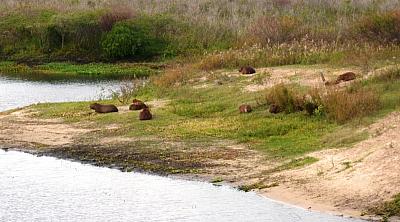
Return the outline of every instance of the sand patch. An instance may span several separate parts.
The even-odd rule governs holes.
[[[316,163],[304,168],[280,173],[274,176],[284,177],[284,182],[282,187],[273,188],[266,192],[266,195],[287,201],[302,205],[307,204],[321,210],[330,210],[346,212],[358,212],[376,204],[389,200],[392,196],[400,192],[400,147],[400,112],[395,112],[383,119],[372,125],[366,129],[371,134],[370,138],[355,145],[349,149],[339,149],[325,150],[309,154],[321,160]],[[287,190],[285,187],[291,187]]]

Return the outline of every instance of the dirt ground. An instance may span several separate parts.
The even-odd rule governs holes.
[[[350,148],[325,150],[309,154],[320,160],[316,163],[301,169],[287,171],[274,175],[283,178],[281,185],[262,192],[267,196],[285,201],[308,208],[309,207],[319,210],[341,212],[352,215],[359,215],[360,210],[388,200],[400,191],[400,113],[396,112],[389,115],[366,129],[370,133],[370,138],[359,143]]]

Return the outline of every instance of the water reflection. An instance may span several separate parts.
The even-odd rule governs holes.
[[[275,202],[252,193],[244,193],[225,186],[217,187],[207,183],[187,181],[136,173],[123,173],[114,169],[100,168],[48,157],[38,157],[28,154],[11,151],[7,152],[0,150],[0,221],[230,221],[275,221],[307,221],[311,222],[316,221],[332,222],[341,221],[357,221],[349,219],[313,212]]]
[[[72,81],[67,79],[51,80],[47,80],[43,79],[39,81],[27,81],[23,79],[3,76],[0,75],[0,111],[16,108],[32,104],[46,102],[58,102],[94,100],[102,98],[106,98],[110,95],[111,91],[116,91],[120,83],[119,81],[113,80],[85,80],[81,79]]]

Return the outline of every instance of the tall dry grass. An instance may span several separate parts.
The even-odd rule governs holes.
[[[352,92],[345,90],[330,90],[323,98],[323,105],[328,117],[340,123],[343,123],[350,120],[363,117],[371,114],[377,111],[381,107],[380,99],[379,95],[375,92],[370,90],[364,89],[359,89],[359,90]]]
[[[44,25],[51,22],[56,17],[68,17],[72,14],[84,14],[90,12],[98,13],[100,17],[97,25],[105,32],[109,31],[116,22],[138,16],[166,16],[176,22],[170,27],[177,27],[170,32],[162,33],[174,41],[176,46],[169,46],[165,57],[178,55],[184,57],[207,53],[206,60],[200,65],[206,69],[231,67],[246,63],[256,65],[308,64],[324,62],[344,51],[350,51],[356,48],[357,43],[374,42],[381,44],[398,43],[400,29],[396,28],[400,26],[400,2],[396,0],[306,0],[221,0],[217,1],[203,0],[50,0],[0,0],[0,20],[7,21],[6,17],[16,13],[26,15],[30,18],[41,20],[42,13],[49,11],[55,14]],[[4,36],[21,29],[29,32],[42,29],[28,29],[33,25],[18,17],[7,20],[15,25],[4,31],[0,21],[0,34]],[[14,53],[21,53],[20,49],[14,50],[12,46],[0,46],[0,50]],[[22,42],[26,40],[17,37],[22,33],[18,32],[9,42]],[[24,53],[33,47],[27,46],[21,51]],[[222,57],[218,51],[224,51]],[[86,43],[95,41],[85,40]],[[260,47],[263,52],[257,51]],[[228,48],[233,50],[225,52]],[[65,31],[59,30],[60,34]]]

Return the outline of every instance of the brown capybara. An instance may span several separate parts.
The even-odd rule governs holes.
[[[241,105],[239,108],[240,113],[248,113],[252,112],[252,107],[249,105],[243,104],[245,105]]]
[[[243,66],[245,67],[241,67],[239,70],[240,73],[245,74],[252,74],[256,73],[256,71],[253,67],[249,66]]]
[[[105,113],[118,112],[118,108],[114,105],[103,105],[98,103],[94,103],[90,105],[90,109],[96,110],[94,111],[97,113]]]
[[[350,81],[356,79],[356,74],[352,72],[347,72],[338,76],[336,82],[337,84],[343,81],[343,82],[348,81]]]
[[[144,108],[148,108],[147,107],[144,102],[140,101],[141,100],[134,99],[132,104],[129,106],[129,110],[140,110]]]
[[[304,106],[305,109],[308,115],[310,115],[310,116],[314,114],[315,110],[319,109],[318,108],[318,105],[314,104],[316,103],[310,102],[306,102]]]
[[[280,112],[281,112],[281,110],[279,106],[274,104],[271,104],[269,108],[269,112],[271,113],[276,114]]]
[[[150,120],[152,119],[152,115],[149,109],[150,108],[144,108],[139,114],[139,119],[142,120]]]

